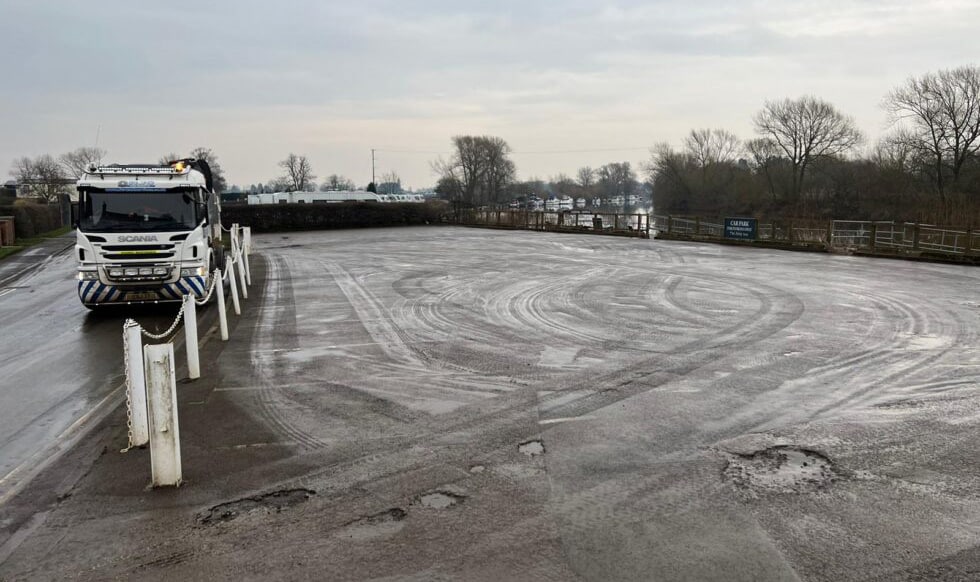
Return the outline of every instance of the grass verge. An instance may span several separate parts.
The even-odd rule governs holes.
[[[0,261],[25,249],[40,243],[46,240],[60,236],[70,231],[70,226],[65,226],[58,229],[43,233],[35,237],[22,239],[18,239],[15,245],[0,247]]]

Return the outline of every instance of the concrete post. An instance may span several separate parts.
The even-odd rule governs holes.
[[[124,339],[126,343],[126,352],[128,361],[127,372],[127,399],[129,403],[130,425],[130,441],[129,446],[145,446],[149,440],[149,432],[147,415],[146,384],[140,326],[134,320],[126,320]]]
[[[245,253],[250,255],[251,251],[251,231],[250,227],[243,227],[243,234]]]
[[[184,296],[184,312],[185,348],[187,356],[189,377],[191,380],[200,378],[199,345],[198,339],[196,309],[196,303],[193,295],[189,294]]]
[[[153,487],[180,486],[182,477],[177,408],[173,344],[145,345],[145,366],[147,377],[150,447],[152,478]]]
[[[967,229],[965,235],[964,255],[970,254],[972,250],[972,237],[973,233],[972,229]]]
[[[913,229],[913,250],[919,250],[920,238],[920,227],[918,223],[915,223]]]
[[[226,262],[225,271],[229,273],[230,290],[233,302],[233,305],[236,315],[241,315],[241,311],[237,289],[236,275],[234,267],[234,262],[231,256],[226,256]]]
[[[872,221],[870,228],[869,243],[869,247],[873,252],[876,248],[877,236],[877,224]]]
[[[214,291],[217,295],[217,302],[219,319],[220,333],[222,341],[228,341],[229,337],[225,300],[224,293],[223,274],[221,270],[216,270],[214,276],[218,278],[215,281],[215,289]]]
[[[671,235],[673,228],[673,220],[672,216],[668,216],[667,219],[667,233]]]

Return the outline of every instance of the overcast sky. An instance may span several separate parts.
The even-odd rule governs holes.
[[[290,152],[308,155],[319,178],[337,172],[364,186],[371,177],[371,148],[377,148],[377,173],[395,170],[409,187],[426,187],[436,182],[429,165],[457,134],[492,134],[510,142],[521,178],[550,176],[612,161],[645,162],[650,146],[662,140],[677,144],[692,127],[722,127],[751,138],[751,117],[767,99],[814,94],[839,106],[873,139],[886,127],[881,98],[910,75],[980,62],[980,0],[825,0],[588,2],[583,0],[474,2],[468,1],[246,1],[170,2],[0,0],[0,163],[8,167],[15,157],[65,151],[97,142],[109,152],[107,162],[154,161],[167,152],[185,153],[197,145],[214,148],[232,184],[267,181],[280,173],[276,163]]]

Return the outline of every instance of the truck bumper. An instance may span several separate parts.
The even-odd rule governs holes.
[[[198,298],[203,298],[207,289],[207,280],[203,277],[183,277],[175,282],[162,284],[160,287],[135,289],[128,286],[120,286],[108,285],[98,281],[78,281],[78,288],[79,298],[83,304],[90,305],[166,302],[181,301],[184,295],[192,295]]]

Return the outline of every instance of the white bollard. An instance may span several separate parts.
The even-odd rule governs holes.
[[[149,438],[143,353],[140,327],[134,320],[126,320],[124,340],[126,344],[126,351],[128,360],[127,373],[127,400],[129,404],[130,424],[130,440],[129,447],[143,446],[148,443]]]
[[[188,363],[188,371],[189,377],[191,380],[200,378],[199,345],[198,338],[195,295],[189,294],[184,296],[184,311],[185,347]]]
[[[228,341],[229,337],[224,292],[223,278],[224,276],[220,269],[212,275],[216,278],[214,291],[217,295],[217,301],[219,317],[220,331],[222,341]]]
[[[236,315],[241,315],[241,312],[238,294],[237,290],[236,275],[233,262],[232,257],[228,256],[226,258],[226,270],[229,274],[230,290],[233,302],[233,305]]]
[[[176,392],[176,378],[174,368],[174,359],[173,344],[145,345],[145,368],[147,375],[147,386],[152,483],[154,487],[180,485],[182,477]]]
[[[243,262],[246,282],[250,287],[251,283],[249,257],[247,252],[242,252],[241,257]]]
[[[239,252],[237,260],[238,264],[238,271],[240,282],[239,288],[240,288],[243,300],[248,298],[248,294],[246,281],[245,274],[245,269],[243,255],[241,251],[241,247],[239,247]]]

